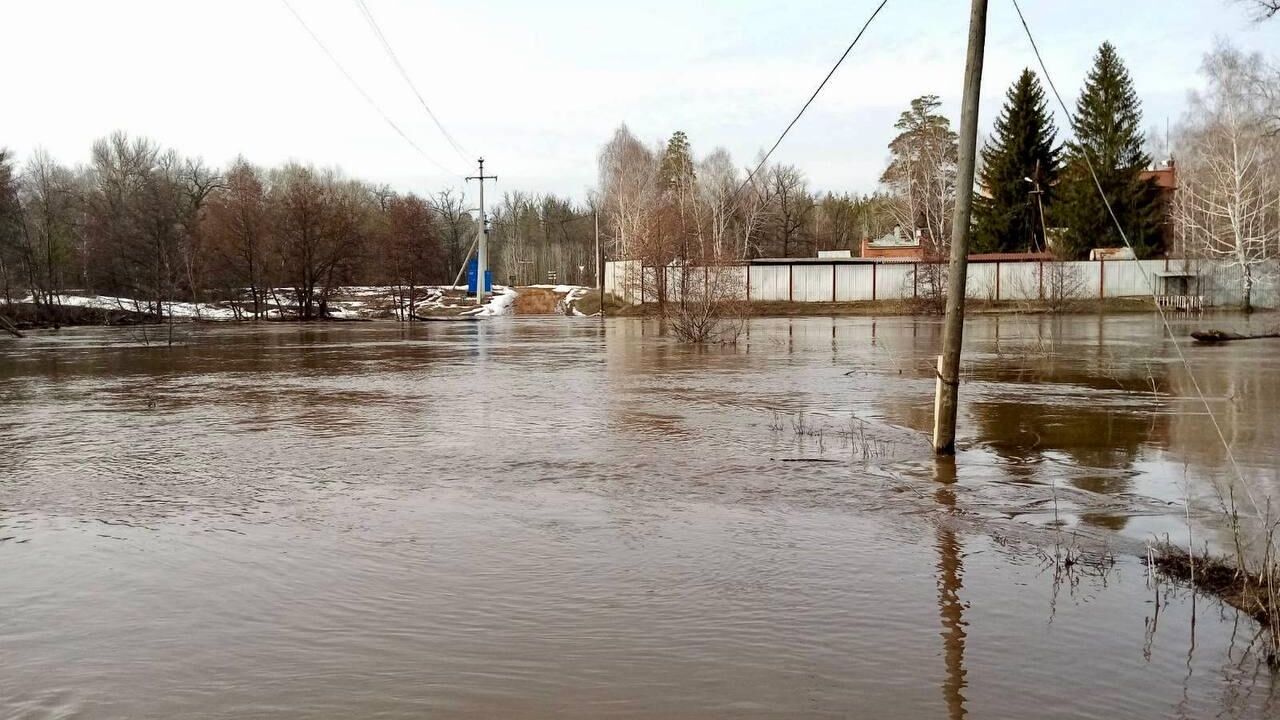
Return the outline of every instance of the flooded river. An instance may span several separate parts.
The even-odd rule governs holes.
[[[0,717],[577,718],[1060,718],[1277,717],[1280,683],[1259,661],[1255,624],[1211,599],[1147,581],[1142,543],[1157,535],[1222,549],[1230,540],[1215,511],[1223,498],[1279,496],[1280,347],[1266,342],[1185,350],[1245,478],[1243,487],[1158,321],[1146,316],[978,319],[970,323],[956,465],[934,461],[928,443],[940,322],[930,318],[756,319],[735,347],[681,347],[645,321],[511,318],[479,323],[199,326],[172,348],[144,345],[136,329],[73,329],[0,343]]]

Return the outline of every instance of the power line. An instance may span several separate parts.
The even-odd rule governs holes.
[[[387,54],[430,118],[458,155],[459,159],[468,163],[465,150],[446,129],[420,93],[384,35],[364,0],[354,0]]]
[[[1244,478],[1233,451],[1176,337],[1163,309],[1157,300],[1155,305],[1163,326],[1174,346],[1177,355],[1188,375],[1197,396],[1204,408],[1223,446],[1237,480],[1244,490],[1258,517],[1263,518],[1263,512]],[[1014,6],[1039,65],[1054,96],[1070,123],[1074,123],[1074,117],[1059,92],[1048,70],[1018,1],[1012,0]],[[1081,153],[1091,177],[1112,221],[1128,249],[1134,253],[1134,248],[1119,220],[1103,188],[1087,148],[1082,143]],[[1154,299],[1157,295],[1156,289],[1146,268],[1139,262],[1135,262]]]
[[[730,202],[736,199],[739,193],[746,187],[765,164],[787,135],[824,88],[834,74],[863,36],[869,26],[889,0],[882,0],[863,25],[855,37],[803,106],[783,131],[777,140],[730,198]]]
[[[446,173],[452,175],[454,173],[431,157],[416,143],[404,133],[401,129],[344,67],[335,56],[297,12],[288,0],[280,0],[307,33],[335,66],[368,103],[378,112],[391,128],[428,161]]]

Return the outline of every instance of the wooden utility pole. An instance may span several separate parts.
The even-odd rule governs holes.
[[[963,337],[967,272],[975,167],[978,114],[986,32],[987,0],[972,0],[960,125],[956,202],[952,227],[951,250],[942,355],[938,357],[933,442],[935,453],[942,455],[954,455],[961,352]]]
[[[487,237],[487,223],[484,200],[484,184],[486,180],[497,180],[497,176],[485,176],[484,171],[484,157],[478,159],[479,175],[466,177],[466,181],[479,180],[479,216],[477,242],[476,303],[478,305],[482,305],[486,294],[485,285],[485,276],[487,268],[487,253],[486,243]]]

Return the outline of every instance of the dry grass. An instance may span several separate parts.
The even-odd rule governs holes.
[[[516,287],[517,295],[514,302],[513,313],[517,315],[553,315],[558,314],[558,308],[563,297],[563,293],[558,294],[549,288]]]

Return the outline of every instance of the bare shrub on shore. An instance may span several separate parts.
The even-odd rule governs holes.
[[[1041,311],[1054,314],[1074,312],[1079,309],[1086,292],[1087,280],[1078,265],[1059,258],[1049,261],[1042,261],[1037,268],[1037,277],[1032,281],[1028,281],[1025,275],[1018,274],[1011,284],[1012,295],[1020,299],[1016,302],[1020,310]]]
[[[918,264],[913,271],[914,292],[918,302],[931,313],[940,314],[945,311],[949,273],[948,265],[940,259]]]
[[[1072,263],[1057,259],[1043,266],[1044,275],[1042,304],[1045,309],[1053,313],[1071,312],[1077,308],[1083,295],[1086,281],[1079,267]]]
[[[711,267],[704,265],[700,267],[679,267],[667,268],[676,278],[674,283],[669,283],[670,296],[660,306],[661,318],[681,341],[697,343],[718,342],[735,342],[744,328],[751,308],[745,298],[744,267],[731,265]]]

